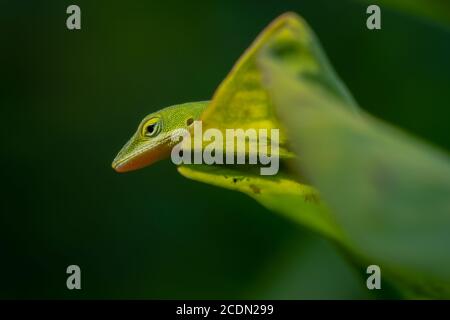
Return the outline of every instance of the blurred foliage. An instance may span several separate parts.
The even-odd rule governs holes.
[[[280,129],[280,148],[279,152],[281,161],[292,158],[288,146],[283,128],[283,124],[278,121],[276,107],[273,103],[269,93],[263,85],[263,76],[257,60],[263,46],[276,37],[279,41],[278,49],[282,53],[285,49],[283,45],[283,36],[292,29],[301,33],[298,38],[299,56],[283,57],[287,60],[301,61],[300,68],[297,72],[314,78],[327,84],[329,89],[341,98],[351,110],[356,110],[356,105],[348,91],[334,73],[312,32],[295,14],[286,13],[275,20],[260,34],[254,42],[245,52],[218,88],[214,95],[212,100],[201,116],[205,129],[210,128],[217,128],[222,130],[224,135],[227,128],[253,129],[264,128],[268,130],[275,128]],[[341,232],[328,213],[316,190],[303,181],[296,179],[291,175],[287,166],[280,170],[285,172],[274,176],[260,176],[259,166],[241,166],[237,165],[232,168],[228,165],[211,167],[207,165],[188,165],[179,167],[180,173],[189,178],[222,187],[243,192],[249,195],[267,207],[280,212],[330,237],[343,241]]]
[[[298,165],[318,188],[335,215],[339,224],[350,238],[350,247],[369,261],[378,261],[384,271],[396,280],[416,297],[450,297],[450,254],[448,250],[450,218],[450,160],[448,155],[425,144],[363,113],[356,116],[320,82],[312,81],[308,75],[302,74],[302,59],[288,59],[303,53],[299,44],[302,40],[301,33],[292,29],[289,37],[284,37],[284,52],[279,56],[279,40],[274,36],[261,59],[262,68],[267,76],[271,92],[282,120],[288,126],[292,144],[300,155]]]
[[[181,167],[181,173],[197,180],[247,193],[269,208],[282,213],[287,211],[289,216],[330,236],[367,261],[378,261],[384,271],[412,296],[450,297],[450,258],[447,246],[450,222],[450,164],[447,156],[426,146],[364,115],[355,115],[353,102],[344,87],[330,70],[318,43],[308,26],[294,14],[285,14],[270,25],[244,55],[224,82],[234,84],[225,95],[219,93],[227,85],[222,84],[203,118],[206,124],[211,117],[218,123],[223,116],[228,127],[246,127],[247,114],[281,114],[282,124],[287,122],[289,141],[297,149],[297,170],[305,174],[324,193],[324,197],[337,213],[337,220],[351,239],[346,240],[320,203],[319,196],[314,190],[295,182],[294,178],[258,176],[245,172],[218,167],[209,170],[201,166]],[[261,79],[259,72],[264,71],[274,103],[269,98],[260,100],[261,92],[266,93],[261,80],[255,85],[249,79]],[[233,122],[227,121],[226,110],[230,111],[239,108]],[[250,96],[246,101],[230,99],[223,101],[224,97],[244,95]],[[261,71],[255,61],[260,57]],[[275,109],[270,112],[260,112],[268,108]],[[314,204],[305,207],[309,201]],[[224,110],[218,110],[220,104]]]

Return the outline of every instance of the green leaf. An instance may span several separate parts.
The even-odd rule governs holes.
[[[450,161],[447,154],[363,112],[357,115],[351,111],[342,99],[337,98],[327,87],[300,72],[298,68],[301,62],[293,63],[286,56],[299,56],[298,44],[303,41],[298,34],[287,39],[286,50],[282,56],[278,54],[277,34],[263,49],[259,61],[268,87],[282,122],[286,126],[293,149],[301,155],[296,161],[297,165],[320,191],[323,198],[330,207],[337,222],[348,236],[353,252],[367,261],[380,266],[383,272],[416,297],[450,297],[450,248]]]
[[[220,187],[245,193],[253,198],[268,209],[278,212],[334,240],[344,243],[344,236],[330,214],[328,209],[325,204],[321,201],[318,193],[313,187],[297,182],[287,175],[282,173],[275,176],[261,176],[256,172],[250,168],[243,170],[241,168],[225,166],[190,165],[178,167],[178,171],[185,177]]]
[[[298,56],[284,56],[285,60],[298,65],[298,71],[322,83],[353,110],[357,108],[350,94],[334,73],[312,31],[300,17],[292,13],[286,13],[278,18],[265,29],[239,60],[217,90],[210,104],[201,117],[204,129],[215,128],[222,130],[233,128],[255,128],[280,128],[280,156],[284,159],[291,157],[285,130],[276,116],[277,112],[269,93],[263,85],[264,80],[257,59],[262,47],[276,35],[277,45],[277,52],[280,56],[290,50],[283,45],[293,43],[284,41],[286,37],[298,36],[301,42],[295,44],[300,53]],[[281,173],[274,177],[257,175],[247,166],[236,166],[231,169],[229,166],[185,166],[179,167],[179,172],[189,178],[213,185],[246,193],[266,207],[289,217],[329,237],[345,243],[344,237],[332,218],[316,191],[295,175],[284,165]]]
[[[273,128],[280,129],[280,153],[282,157],[289,154],[284,126],[277,120],[276,109],[268,92],[263,85],[262,73],[257,62],[257,56],[264,45],[276,35],[279,39],[277,50],[280,55],[290,48],[284,48],[283,36],[288,37],[294,33],[302,40],[297,43],[299,56],[289,57],[283,57],[290,61],[302,61],[299,65],[299,71],[304,73],[327,85],[336,95],[349,105],[356,109],[356,104],[351,95],[335,74],[327,60],[315,36],[304,20],[294,13],[285,13],[273,21],[256,39],[251,46],[247,49],[234,66],[231,71],[219,86],[214,95],[208,107],[201,116],[205,130],[209,128],[215,128],[223,130],[231,128],[254,129],[265,128],[269,129]]]

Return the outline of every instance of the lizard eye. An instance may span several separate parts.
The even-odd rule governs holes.
[[[160,119],[155,117],[150,119],[144,124],[142,132],[143,130],[143,135],[150,137],[154,137],[159,134],[161,130],[161,126]]]

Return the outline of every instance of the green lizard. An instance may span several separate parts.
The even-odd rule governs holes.
[[[171,138],[172,133],[178,129],[188,129],[198,119],[210,101],[201,101],[174,105],[148,115],[141,121],[136,132],[126,144],[122,148],[113,161],[112,166],[117,172],[125,172],[138,169],[149,165],[159,160],[167,158],[170,154],[171,150],[175,143]]]
[[[294,13],[286,13],[275,20],[262,32],[238,60],[230,72],[218,87],[210,102],[196,102],[173,106],[149,115],[142,120],[136,132],[115,158],[112,165],[117,172],[124,172],[138,169],[170,156],[171,150],[178,142],[172,142],[172,134],[178,129],[186,129],[196,120],[202,121],[203,130],[219,129],[224,135],[228,129],[267,129],[279,129],[279,147],[280,171],[274,176],[260,175],[258,165],[225,165],[183,164],[177,166],[178,172],[187,178],[247,194],[266,207],[288,216],[299,222],[332,238],[344,242],[341,230],[337,227],[326,206],[321,200],[315,188],[307,184],[301,172],[291,163],[296,156],[291,150],[287,132],[277,115],[277,110],[270,91],[265,87],[270,83],[263,73],[260,62],[267,61],[272,62],[283,61],[289,64],[289,71],[306,81],[326,85],[327,90],[331,90],[350,106],[354,105],[353,99],[334,73],[313,33],[304,20]]]
[[[276,116],[276,112],[268,93],[262,85],[262,74],[254,60],[256,54],[267,41],[279,32],[298,27],[302,24],[298,16],[289,13],[279,17],[269,25],[239,59],[229,74],[216,91],[211,101],[195,102],[176,105],[166,108],[145,117],[140,124],[136,132],[121,150],[113,161],[112,166],[117,172],[125,172],[141,168],[168,157],[174,144],[171,138],[174,131],[178,129],[187,129],[194,120],[204,120],[204,129],[213,128],[221,129],[223,133],[227,129],[233,128],[250,129],[280,129],[279,146],[279,152],[280,158],[292,158],[293,154],[288,150],[286,133]]]
[[[144,167],[169,156],[173,146],[177,143],[172,140],[173,132],[178,129],[187,129],[196,120],[202,120],[205,131],[210,128],[219,129],[224,133],[228,129],[268,129],[279,129],[279,159],[290,159],[296,156],[290,149],[286,130],[277,115],[277,111],[268,90],[264,84],[262,71],[257,61],[262,58],[263,48],[271,45],[271,54],[290,63],[289,69],[308,79],[312,78],[327,84],[331,91],[337,93],[345,103],[351,106],[355,105],[354,101],[343,85],[338,80],[322,52],[312,32],[300,17],[292,13],[286,13],[275,20],[262,32],[238,60],[228,75],[218,87],[211,101],[195,102],[175,105],[144,117],[136,132],[121,150],[114,160],[112,166],[117,172],[126,172]]]

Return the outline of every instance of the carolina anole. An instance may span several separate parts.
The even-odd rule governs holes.
[[[217,90],[211,102],[207,101],[187,103],[169,107],[148,115],[141,122],[136,132],[120,151],[112,163],[112,167],[118,172],[125,172],[141,168],[168,157],[174,144],[171,138],[175,129],[186,129],[196,120],[206,120],[206,128],[217,128],[222,130],[230,128],[256,129],[261,128],[280,128],[280,148],[279,152],[281,158],[292,157],[286,145],[287,141],[286,136],[282,127],[275,115],[275,111],[268,93],[262,86],[262,75],[255,61],[255,56],[265,42],[279,32],[300,24],[297,16],[289,13],[280,17],[267,27],[238,61],[230,73]]]
[[[159,160],[167,158],[170,154],[172,148],[176,142],[172,141],[171,137],[173,132],[178,129],[188,129],[192,125],[194,121],[198,120],[201,114],[210,101],[201,101],[174,105],[148,115],[141,121],[136,132],[122,148],[113,161],[112,166],[117,172],[125,172],[138,169],[149,165]]]
[[[266,42],[277,33],[299,25],[299,17],[294,14],[287,13],[281,16],[265,29],[246,52],[240,58],[227,77],[218,88],[211,101],[195,102],[176,105],[161,110],[145,117],[140,124],[136,132],[120,151],[112,163],[112,167],[118,172],[125,172],[141,168],[168,157],[174,144],[171,138],[174,130],[186,128],[196,120],[205,120],[206,128],[217,128],[223,130],[231,128],[253,129],[266,128],[280,128],[280,158],[289,158],[293,156],[286,146],[287,139],[283,129],[275,115],[275,111],[268,93],[262,86],[262,75],[255,61],[255,55]]]
[[[197,119],[203,121],[203,129],[215,128],[224,131],[235,128],[250,129],[280,129],[279,157],[286,163],[275,176],[262,176],[255,172],[255,166],[204,165],[180,165],[176,168],[184,177],[225,188],[242,192],[252,197],[269,209],[282,213],[307,226],[341,242],[345,242],[340,229],[336,225],[326,206],[320,199],[318,192],[311,186],[306,184],[300,172],[290,165],[290,159],[296,156],[290,151],[287,132],[277,117],[277,111],[266,85],[260,64],[263,52],[268,49],[272,56],[287,62],[297,77],[301,76],[315,83],[324,84],[350,105],[354,104],[350,95],[335,75],[314,35],[306,23],[297,14],[287,13],[278,18],[267,27],[244,53],[224,80],[217,89],[210,102],[196,102],[173,106],[146,116],[139,126],[136,132],[115,158],[112,165],[117,172],[124,172],[144,167],[169,156],[175,143],[171,138],[175,130],[186,128]]]

